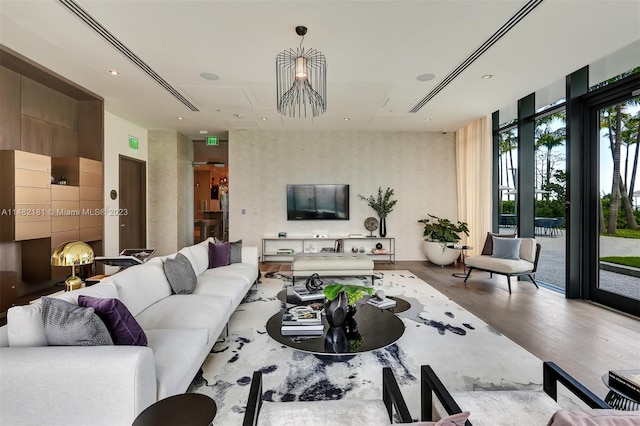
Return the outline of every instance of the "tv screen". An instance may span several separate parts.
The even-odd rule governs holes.
[[[349,185],[341,184],[304,184],[302,185],[287,185],[287,220],[349,220]]]

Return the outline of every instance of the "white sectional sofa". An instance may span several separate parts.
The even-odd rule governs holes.
[[[147,346],[114,345],[110,346],[42,346],[18,347],[9,345],[18,332],[21,340],[32,331],[23,329],[32,325],[25,317],[38,321],[38,304],[16,308],[23,311],[8,312],[8,324],[0,328],[0,425],[131,425],[136,416],[152,403],[169,396],[185,392],[233,313],[258,277],[258,247],[242,247],[241,262],[208,270],[208,249],[210,240],[179,250],[187,257],[197,277],[196,287],[191,294],[174,294],[165,274],[162,262],[174,255],[150,259],[147,263],[126,269],[92,286],[55,296],[77,305],[79,294],[101,298],[117,298],[125,305],[143,329],[148,342]]]

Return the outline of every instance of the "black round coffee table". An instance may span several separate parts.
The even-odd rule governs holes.
[[[396,342],[404,334],[405,326],[401,319],[388,310],[380,309],[366,304],[358,305],[357,311],[353,318],[355,324],[349,324],[346,328],[330,328],[324,316],[323,317],[324,330],[322,335],[316,336],[283,336],[281,332],[281,326],[282,310],[275,314],[267,321],[266,330],[273,339],[286,346],[297,350],[338,361],[350,358],[355,354],[367,352],[386,347]]]
[[[132,426],[172,426],[176,425],[187,426],[207,426],[211,424],[217,412],[217,407],[215,401],[206,395],[195,393],[187,393],[176,395],[160,400],[148,407],[136,417]]]

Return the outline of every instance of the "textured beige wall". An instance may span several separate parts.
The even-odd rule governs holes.
[[[387,219],[387,236],[396,238],[397,260],[413,260],[424,259],[421,249],[422,225],[416,222],[430,213],[457,221],[457,208],[454,134],[406,132],[281,132],[237,130],[229,133],[229,210],[230,240],[244,239],[245,244],[261,247],[262,236],[277,236],[277,232],[284,231],[290,236],[310,236],[316,233],[322,233],[337,237],[355,233],[367,234],[363,224],[365,218],[377,215],[358,195],[375,195],[379,186],[393,188],[398,202]],[[350,185],[350,221],[286,221],[286,184],[337,183]]]
[[[153,130],[148,132],[148,233],[149,247],[157,248],[157,255],[163,255],[172,253],[193,242],[193,170],[192,165],[193,147],[191,142],[184,136],[174,131],[159,131]]]

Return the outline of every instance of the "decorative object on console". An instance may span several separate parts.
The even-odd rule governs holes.
[[[443,219],[428,213],[429,218],[418,220],[418,222],[424,224],[423,237],[424,235],[423,250],[428,261],[437,265],[444,266],[452,263],[457,260],[460,254],[460,250],[446,247],[452,243],[458,243],[461,238],[459,233],[463,233],[468,236],[469,234],[468,224],[460,221],[454,223],[447,219]]]
[[[377,243],[376,245],[376,249],[380,250],[380,249],[384,248],[383,247],[382,243]]]
[[[94,261],[94,253],[92,248],[86,243],[79,241],[71,241],[60,244],[56,247],[51,257],[51,265],[56,266],[72,266],[72,275],[65,280],[65,290],[69,291],[80,288],[82,283],[81,279],[75,275],[75,267],[83,265],[92,264]]]
[[[374,231],[378,229],[378,220],[374,217],[367,217],[369,218],[365,219],[364,225],[367,230],[370,231],[370,235],[367,236],[369,237],[374,237],[373,232]]]
[[[298,26],[294,29],[298,35],[302,37],[299,47],[295,50],[289,49],[278,54],[276,58],[277,104],[277,109],[280,114],[291,117],[307,117],[307,107],[311,110],[312,117],[316,117],[325,112],[327,105],[326,72],[327,68],[325,56],[319,51],[315,49],[306,50],[301,46],[308,29],[303,26]]]
[[[369,207],[373,208],[380,217],[380,232],[379,230],[380,237],[386,237],[386,217],[392,210],[397,201],[390,198],[394,195],[394,190],[388,187],[383,194],[382,188],[379,186],[377,198],[372,197],[374,196],[365,197],[359,194],[359,198],[368,202]]]

